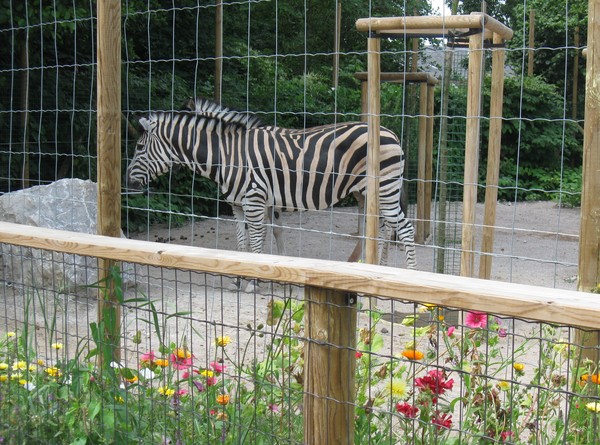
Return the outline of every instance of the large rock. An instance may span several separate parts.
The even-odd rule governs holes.
[[[20,224],[92,234],[96,234],[97,210],[97,186],[93,181],[77,179],[63,179],[47,185],[34,187],[0,195],[0,220]],[[4,272],[0,271],[0,278],[18,284],[30,285],[34,287],[49,286],[55,290],[61,288],[71,291],[97,283],[97,259],[77,255],[63,254],[47,251],[3,245],[0,252],[3,262]]]

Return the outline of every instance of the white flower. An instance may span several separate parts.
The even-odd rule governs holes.
[[[35,384],[31,382],[28,382],[23,385],[27,390],[32,391],[36,388]]]
[[[155,376],[155,374],[151,369],[147,368],[143,368],[139,370],[139,377],[149,380],[153,379]]]
[[[113,361],[110,363],[110,367],[113,368],[122,368],[125,367],[121,364],[117,362]]]

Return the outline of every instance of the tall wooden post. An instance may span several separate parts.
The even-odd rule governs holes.
[[[498,47],[493,49],[492,58],[492,71],[490,117],[488,144],[488,153],[485,198],[485,207],[483,231],[479,273],[479,278],[490,279],[491,274],[492,258],[491,254],[493,250],[497,202],[500,161],[502,126],[505,52],[504,48]],[[493,43],[500,46],[504,41],[498,34],[494,34]]]
[[[426,237],[425,228],[426,178],[427,146],[427,138],[428,120],[427,116],[428,106],[428,87],[426,82],[420,83],[419,96],[419,106],[418,129],[419,133],[418,140],[418,150],[417,177],[419,180],[417,184],[417,212],[415,236],[415,242],[419,243],[423,243]]]
[[[577,25],[574,32],[574,41],[575,51],[573,67],[573,82],[572,105],[572,119],[575,120],[577,119],[578,97],[578,88],[579,66],[579,56],[580,34],[579,36],[580,29]]]
[[[434,102],[435,84],[427,82],[427,131],[425,171],[425,184],[424,227],[425,240],[431,234],[431,208],[432,192],[433,160],[433,148],[434,116]]]
[[[529,27],[528,60],[528,70],[527,72],[528,76],[533,76],[534,70],[534,55],[535,33],[535,10],[531,8],[529,16]]]
[[[341,38],[341,18],[342,8],[341,1],[337,0],[336,3],[335,24],[334,31],[334,44],[333,67],[333,79],[332,81],[334,89],[338,87],[339,69],[340,42]]]
[[[119,237],[121,233],[121,0],[102,0],[97,3],[97,74],[98,78],[97,99],[97,141],[98,159],[97,164],[98,198],[97,230],[100,235]],[[107,310],[112,313],[110,326],[105,327],[111,330],[106,332],[107,338],[114,351],[114,360],[119,360],[120,328],[121,311],[113,287],[107,279],[109,269],[115,264],[111,260],[99,259],[99,281],[107,285],[100,288],[98,316],[101,323]]]
[[[462,247],[460,276],[472,277],[474,269],[475,206],[477,199],[478,167],[481,103],[481,92],[483,72],[483,32],[469,36],[468,91],[467,106],[465,156],[463,205]]]
[[[304,443],[308,445],[339,444],[347,445],[354,444],[355,376],[356,359],[355,355],[357,318],[356,311],[356,296],[350,296],[343,292],[319,288],[307,287],[305,293],[306,332],[308,337],[305,348],[304,415]]]
[[[581,219],[579,253],[579,275],[578,290],[586,292],[596,287],[600,282],[600,181],[599,177],[600,167],[600,43],[600,2],[596,0],[590,0],[588,12],[588,34],[585,117],[584,130],[583,153]],[[597,334],[587,334],[578,330],[576,342],[590,349],[584,349],[584,356],[591,359],[597,364],[600,358],[598,347],[600,340]],[[588,298],[599,298],[596,294]]]
[[[222,0],[216,0],[215,19],[215,58],[214,101],[221,104],[222,83],[223,47],[223,5]]]
[[[367,162],[367,191],[366,214],[366,236],[365,247],[367,264],[378,264],[378,243],[377,239],[379,231],[379,184],[380,162],[380,40],[378,36],[368,38],[368,139]]]

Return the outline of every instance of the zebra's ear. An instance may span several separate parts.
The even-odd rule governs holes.
[[[145,131],[149,131],[150,129],[150,121],[147,119],[143,117],[139,119],[139,123]]]

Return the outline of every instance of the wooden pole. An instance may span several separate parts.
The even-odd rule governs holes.
[[[478,165],[481,103],[481,92],[483,72],[483,33],[469,36],[468,88],[466,126],[465,163],[464,174],[462,244],[460,276],[473,276],[474,263],[475,207],[477,199]]]
[[[589,0],[588,18],[586,92],[584,133],[583,148],[582,193],[579,256],[579,275],[578,290],[586,292],[597,287],[600,282],[600,184],[599,176],[600,164],[600,44],[600,2],[596,0]],[[597,333],[587,334],[578,330],[576,342],[586,347],[583,355],[598,365],[599,355],[598,346],[600,342]],[[589,299],[598,299],[597,295],[590,295]]]
[[[575,26],[574,39],[575,52],[573,68],[573,76],[572,111],[572,119],[577,121],[578,95],[578,87],[579,65],[579,54],[580,36],[579,34],[580,30],[579,26]]]
[[[339,64],[341,32],[341,20],[342,6],[340,0],[336,0],[336,12],[335,16],[334,39],[334,47],[333,70],[333,88],[338,88],[339,68]]]
[[[377,239],[379,228],[379,207],[380,133],[380,39],[376,37],[369,37],[367,42],[368,48],[368,137],[367,164],[366,234],[365,246],[366,254],[366,263],[373,264],[378,264],[378,243]]]
[[[98,78],[97,99],[97,141],[98,159],[97,164],[98,198],[97,230],[100,235],[120,237],[121,233],[121,0],[105,0],[97,2],[97,74]],[[100,322],[106,321],[105,316],[109,310],[111,314],[110,325],[105,325],[107,340],[114,352],[113,360],[118,360],[120,356],[120,327],[121,313],[114,288],[109,280],[109,270],[116,262],[99,258],[99,281],[106,284],[99,289],[98,317]]]
[[[308,338],[305,347],[304,404],[304,441],[305,445],[340,444],[349,445],[354,443],[355,380],[356,354],[356,295],[324,288],[306,287],[305,294],[306,333]]]
[[[432,189],[433,163],[433,142],[434,120],[434,103],[435,85],[427,83],[427,139],[426,144],[425,177],[425,182],[424,231],[425,240],[431,234],[431,211]]]
[[[427,145],[427,129],[428,125],[427,112],[428,107],[427,88],[427,83],[421,83],[419,91],[419,115],[418,120],[419,126],[417,176],[418,180],[417,185],[417,212],[415,236],[415,242],[419,243],[423,243],[426,237],[425,230],[425,221],[426,177]]]
[[[534,70],[534,61],[535,27],[535,10],[531,8],[529,16],[529,28],[528,61],[528,76],[533,76]]]
[[[21,75],[20,73],[21,85],[20,105],[22,110],[21,117],[21,126],[23,130],[23,158],[22,181],[22,189],[30,187],[30,177],[29,136],[29,78],[30,74],[29,65],[29,28],[24,29],[23,45],[20,49],[20,59]]]
[[[215,0],[216,5],[215,14],[215,63],[214,96],[214,101],[217,103],[221,103],[222,84],[223,49],[223,5],[222,0]]]
[[[492,73],[491,92],[490,115],[487,168],[485,198],[485,207],[483,231],[479,273],[479,278],[490,279],[491,274],[492,258],[494,239],[494,229],[496,218],[498,187],[500,163],[503,105],[505,49],[498,47],[493,49],[492,58]],[[493,43],[499,45],[503,43],[503,39],[495,33]]]

